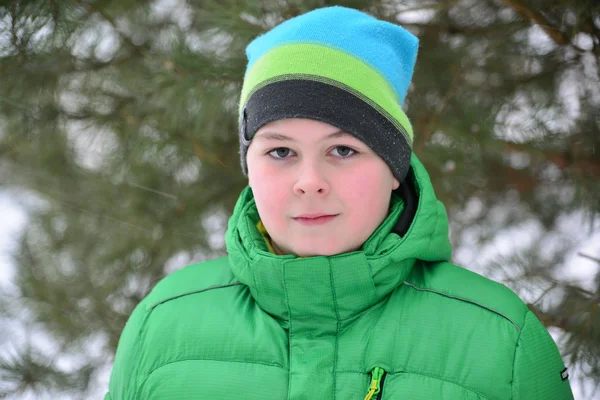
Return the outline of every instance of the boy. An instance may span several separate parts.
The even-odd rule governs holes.
[[[551,336],[521,300],[505,287],[450,263],[451,252],[445,208],[436,198],[425,169],[411,150],[413,130],[401,107],[412,75],[418,44],[417,38],[402,28],[344,7],[319,9],[289,20],[253,41],[247,48],[249,61],[240,102],[240,151],[243,170],[249,176],[249,186],[242,192],[229,223],[226,239],[228,257],[187,267],[162,280],[133,312],[120,340],[107,399],[440,399],[478,399],[553,400],[573,399],[565,368]]]

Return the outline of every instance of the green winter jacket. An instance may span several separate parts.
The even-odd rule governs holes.
[[[449,399],[490,400],[572,400],[571,390],[558,349],[544,327],[515,294],[504,286],[450,263],[451,252],[445,208],[436,198],[428,176],[418,159],[413,156],[411,177],[418,197],[418,205],[408,232],[402,237],[391,231],[404,208],[402,200],[394,195],[389,215],[359,251],[339,255],[303,258],[271,254],[256,227],[259,217],[250,187],[242,192],[229,223],[226,241],[229,256],[183,268],[162,280],[132,313],[119,343],[106,399],[326,399],[349,400],[375,399],[428,400]]]

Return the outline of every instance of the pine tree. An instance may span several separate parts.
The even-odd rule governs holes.
[[[288,18],[318,7],[336,4],[357,8],[406,27],[420,38],[418,62],[405,107],[415,129],[414,150],[429,170],[438,196],[448,207],[457,262],[472,260],[467,266],[510,285],[560,340],[562,354],[574,369],[570,376],[595,385],[600,381],[600,317],[598,313],[600,273],[587,283],[565,278],[565,272],[585,262],[600,263],[600,246],[596,242],[583,253],[576,253],[582,243],[565,236],[565,225],[578,224],[579,240],[600,232],[600,5],[594,0],[436,0],[260,1],[166,0],[150,2],[97,0],[51,1],[0,1],[0,188],[11,192],[27,210],[29,218],[15,254],[16,289],[1,294],[0,317],[4,321],[21,318],[31,330],[23,346],[4,346],[0,358],[0,396],[58,396],[90,397],[98,371],[108,365],[130,311],[160,279],[175,268],[224,254],[223,234],[236,198],[247,182],[240,171],[237,132],[237,103],[246,64],[244,48],[251,39]],[[488,260],[478,256],[505,234],[528,236],[522,246]],[[10,343],[10,330],[0,328],[0,342]]]

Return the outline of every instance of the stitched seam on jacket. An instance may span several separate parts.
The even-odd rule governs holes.
[[[137,361],[134,367],[134,377],[133,379],[135,387],[134,388],[134,399],[139,399],[139,393],[144,381],[138,385],[140,368],[140,364],[139,359],[141,356],[144,345],[145,339],[144,340],[145,332],[145,328],[150,316],[147,312],[143,316],[143,320],[140,325],[135,344],[138,345],[137,348],[136,355],[140,357],[136,357]]]
[[[429,236],[430,239],[435,237],[435,235],[437,232],[439,225],[439,211],[438,207],[435,207],[434,206],[435,212],[435,218],[431,219],[437,222],[434,225],[434,229],[433,233]],[[432,246],[432,240],[429,240],[429,242],[427,248],[427,254],[429,253]],[[416,224],[417,223],[413,224],[416,225]],[[416,212],[415,215],[416,217]],[[436,205],[437,206],[437,202]]]
[[[189,295],[200,293],[208,291],[215,289],[225,288],[240,285],[242,285],[242,282],[235,282],[230,284],[213,286],[207,288],[196,290],[173,296],[162,300],[154,304],[146,309],[147,313],[151,311],[157,306],[172,300]]]
[[[418,287],[406,281],[402,282],[408,286],[416,290],[438,294],[445,297],[454,299],[458,300],[478,306],[494,313],[504,318],[514,325],[519,332],[520,335],[522,329],[510,318],[504,314],[491,308],[474,301],[460,297],[451,295],[431,289],[423,288]]]
[[[394,373],[388,373],[392,375],[396,374],[401,375],[401,374],[414,375],[423,376],[434,379],[442,381],[459,387],[463,389],[478,395],[479,396],[484,400],[488,400],[486,396],[480,392],[472,388],[467,387],[459,383],[445,379],[444,378],[433,375],[417,372],[398,372]]]
[[[283,369],[285,371],[286,369],[281,366],[277,364],[271,364],[259,362],[251,362],[240,360],[221,360],[205,358],[191,358],[189,359],[182,359],[166,363],[157,368],[153,369],[146,377],[140,385],[137,391],[139,395],[141,390],[153,373],[167,366],[181,362],[192,361],[208,361],[239,364],[255,365],[259,365]]]
[[[388,370],[387,375],[415,375],[422,376],[437,380],[457,386],[465,390],[476,394],[484,400],[488,399],[485,395],[476,390],[472,388],[467,387],[459,383],[446,379],[433,375],[417,372],[401,371],[389,372]],[[362,375],[369,374],[369,372],[362,371],[348,370],[342,370],[337,373],[344,374],[360,374]]]
[[[338,339],[340,328],[340,318],[336,292],[334,283],[333,272],[331,264],[331,261],[328,261],[330,272],[330,282],[332,290],[332,294],[335,312],[336,314],[336,330],[334,348],[333,378],[333,399],[335,400],[336,396],[337,379],[336,374],[337,363],[338,353],[338,348],[339,344]]]
[[[516,355],[519,344],[522,334],[522,332],[520,332],[516,342],[513,357],[513,365],[511,377],[511,400],[517,400],[515,397],[514,389],[515,371],[516,359]],[[525,314],[523,329],[525,328],[526,320],[527,322],[527,314],[531,311],[527,311]]]
[[[283,284],[286,304],[288,312],[288,338],[289,336],[288,343],[289,350],[288,361],[289,365],[288,376],[288,394],[287,398],[289,399],[291,397],[292,377],[291,372],[292,374],[292,332],[293,334],[292,325],[292,315],[290,307],[289,300],[288,289],[287,289],[285,272],[287,269],[284,264],[282,274]]]

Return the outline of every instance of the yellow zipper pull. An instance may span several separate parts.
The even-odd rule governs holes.
[[[371,385],[369,388],[369,391],[364,399],[365,400],[371,400],[377,389],[377,384],[376,380],[372,380]]]
[[[365,400],[372,400],[374,395],[378,393],[380,389],[380,381],[385,372],[382,368],[379,367],[375,367],[371,373],[372,377],[371,383],[367,394],[364,399]]]

